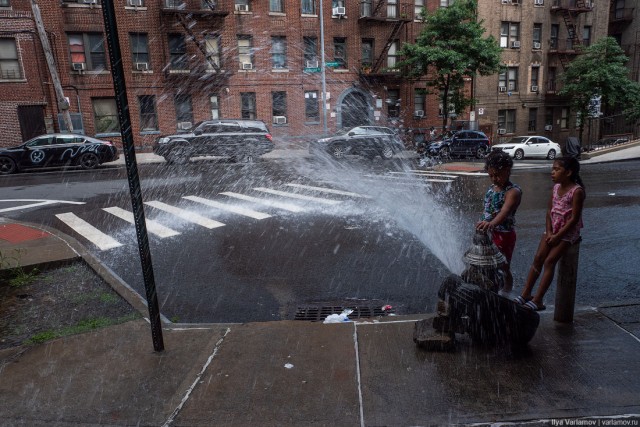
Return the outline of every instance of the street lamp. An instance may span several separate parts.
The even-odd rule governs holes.
[[[326,100],[326,75],[325,70],[326,66],[325,59],[324,26],[323,0],[320,0],[319,6],[320,8],[320,25],[321,59],[321,69],[322,91],[322,102],[321,106],[323,113],[323,134],[326,135],[327,133],[327,123]]]

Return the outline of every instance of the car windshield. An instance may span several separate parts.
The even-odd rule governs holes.
[[[515,137],[511,139],[505,144],[523,144],[527,141],[528,137]]]

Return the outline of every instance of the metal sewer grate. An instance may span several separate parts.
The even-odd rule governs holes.
[[[328,316],[332,314],[339,314],[347,309],[354,310],[349,316],[350,319],[355,319],[388,316],[394,312],[392,308],[385,310],[378,306],[374,307],[370,306],[324,306],[320,307],[316,306],[308,306],[304,307],[298,307],[295,315],[294,320],[313,321],[323,321]]]

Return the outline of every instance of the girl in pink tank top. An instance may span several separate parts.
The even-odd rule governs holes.
[[[559,260],[566,252],[570,246],[580,240],[580,230],[583,226],[582,219],[582,213],[585,196],[584,186],[579,175],[580,166],[577,159],[570,157],[562,157],[555,160],[551,172],[551,178],[555,184],[549,201],[546,218],[546,230],[541,239],[521,295],[514,300],[530,309],[538,311],[545,309],[543,298],[553,279],[556,265]],[[533,295],[533,288],[539,276],[541,278],[537,292]]]

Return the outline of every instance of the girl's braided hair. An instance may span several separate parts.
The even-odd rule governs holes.
[[[507,168],[513,168],[513,161],[510,156],[506,153],[497,149],[496,151],[491,151],[486,157],[484,170],[486,171],[490,168],[497,170],[501,170]]]

